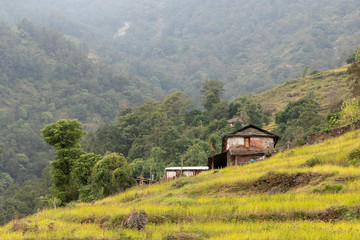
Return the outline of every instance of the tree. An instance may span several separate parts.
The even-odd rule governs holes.
[[[51,162],[51,170],[52,188],[50,189],[53,196],[57,198],[63,203],[69,202],[78,198],[78,193],[76,183],[72,178],[71,173],[75,160],[78,159],[83,152],[79,145],[80,139],[86,134],[82,129],[80,122],[76,119],[72,120],[61,119],[55,123],[47,125],[41,130],[41,134],[45,142],[55,148],[56,155],[55,160]]]
[[[319,115],[320,106],[313,95],[310,94],[294,102],[289,102],[284,110],[276,113],[275,118],[275,122],[277,126],[276,132],[281,136],[281,143],[285,143],[288,141],[296,142],[302,140],[311,132],[318,130],[322,122],[322,116]]]
[[[353,96],[360,96],[360,61],[358,61],[351,64],[347,71],[348,71],[349,76],[348,77],[347,82],[349,86],[350,92],[351,92]]]
[[[51,146],[55,146],[55,149],[70,148],[77,146],[79,146],[80,139],[86,134],[82,129],[81,124],[77,119],[72,120],[62,119],[55,122],[57,123],[50,124],[46,126],[41,130],[41,134],[45,142]]]
[[[192,144],[185,153],[185,154],[182,155],[182,159],[184,163],[184,166],[202,166],[207,165],[207,161],[209,153],[210,152],[205,149],[209,149],[209,145],[199,139],[195,139]]]
[[[122,154],[114,153],[107,153],[101,160],[96,163],[92,170],[91,178],[92,188],[92,193],[95,198],[102,198],[118,192],[123,190],[133,185],[135,181],[132,177],[133,170],[132,166],[128,164],[126,158]]]
[[[163,101],[162,105],[169,119],[170,119],[176,123],[176,124],[180,124],[184,119],[185,115],[193,105],[193,102],[189,96],[179,91],[175,93],[168,95]]]
[[[253,124],[261,127],[265,124],[266,126],[269,122],[269,118],[267,113],[265,112],[260,104],[256,104],[254,100],[250,97],[246,95],[244,95],[235,99],[229,106],[229,118],[233,118],[237,117],[241,119],[241,121],[247,124]]]
[[[223,84],[221,81],[215,80],[206,80],[202,85],[200,92],[202,96],[201,95],[201,100],[203,105],[205,109],[209,112],[211,111],[214,105],[220,103],[222,95],[224,91]]]
[[[91,200],[95,199],[91,196],[91,176],[92,170],[97,162],[101,160],[102,156],[101,155],[97,155],[93,153],[83,153],[85,154],[81,154],[79,158],[75,160],[73,165],[72,172],[72,176],[77,185],[79,189],[79,199],[82,200]]]
[[[360,99],[358,98],[352,98],[343,102],[343,103],[340,114],[340,123],[344,125],[357,123],[356,122],[360,119]]]

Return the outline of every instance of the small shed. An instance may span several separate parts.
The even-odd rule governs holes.
[[[222,142],[222,151],[219,153],[209,157],[208,160],[208,165],[210,169],[216,169],[236,165],[241,165],[246,164],[250,162],[265,159],[266,155],[269,154],[275,153],[275,147],[279,137],[265,130],[253,125],[249,125],[223,137]]]
[[[137,184],[141,186],[146,185],[150,185],[152,182],[151,178],[145,178],[141,176],[140,176],[136,178]]]
[[[198,175],[200,172],[205,171],[206,171],[210,168],[206,166],[192,166],[190,167],[169,167],[165,169],[166,173],[166,179],[169,180],[178,177],[182,174],[188,177]]]

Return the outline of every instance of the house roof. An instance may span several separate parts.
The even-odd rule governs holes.
[[[272,137],[274,140],[274,146],[275,146],[279,138],[280,137],[276,135],[269,132],[254,125],[250,125],[244,127],[231,133],[224,137]]]
[[[235,118],[227,120],[229,124],[230,123],[241,122],[243,122],[241,118],[239,117],[237,118]]]

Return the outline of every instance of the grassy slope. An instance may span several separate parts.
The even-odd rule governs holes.
[[[283,110],[290,101],[295,101],[306,95],[308,91],[307,86],[309,90],[314,93],[322,108],[322,113],[328,113],[331,105],[336,103],[345,97],[348,92],[346,83],[347,75],[346,71],[349,65],[346,65],[339,68],[316,74],[306,76],[306,80],[302,79],[303,78],[290,80],[272,89],[256,95],[255,100],[267,109],[271,111],[273,117],[277,111]]]
[[[38,231],[34,230],[36,215],[12,222],[0,228],[0,239],[86,239],[162,239],[168,235],[193,237],[189,239],[352,239],[359,234],[360,228],[359,218],[360,198],[360,172],[358,167],[348,166],[348,156],[350,152],[360,148],[360,131],[348,133],[339,138],[328,140],[320,144],[292,149],[276,155],[266,161],[223,169],[216,173],[209,171],[195,177],[185,178],[145,187],[136,187],[125,192],[93,203],[70,204],[68,207],[55,210],[44,210],[39,212],[38,221]],[[142,231],[123,229],[121,225],[122,218],[135,209],[144,209],[149,215],[150,221]],[[318,173],[308,181],[298,181],[295,187],[291,182],[286,182],[286,177],[298,172],[307,173]],[[301,165],[314,156],[322,163],[311,167],[301,167]],[[281,185],[289,191],[274,195],[269,195],[269,190]],[[279,184],[264,189],[267,183],[258,179],[265,176],[270,182],[280,180]],[[28,229],[24,234],[22,230],[14,232],[8,231],[15,225]],[[326,213],[333,209],[333,216],[328,214],[321,220],[320,213]],[[335,220],[338,213],[342,214],[341,220]],[[53,227],[48,226],[53,221]],[[270,176],[276,176],[272,180]]]

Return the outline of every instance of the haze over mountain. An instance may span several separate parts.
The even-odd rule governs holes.
[[[58,30],[77,42],[86,45],[99,60],[114,64],[139,78],[143,79],[167,93],[181,90],[196,96],[202,82],[206,79],[222,80],[225,84],[226,96],[229,100],[239,94],[249,94],[262,91],[293,77],[299,77],[305,66],[311,65],[313,69],[324,70],[340,66],[349,54],[353,52],[360,36],[358,25],[360,14],[358,2],[353,0],[312,1],[308,0],[236,1],[215,1],[211,0],[197,1],[178,1],[152,0],[143,2],[122,0],[118,1],[112,0],[101,1],[93,0],[62,1],[56,2],[49,0],[10,1],[1,0],[0,16],[3,20],[14,23],[25,17],[31,21]]]

